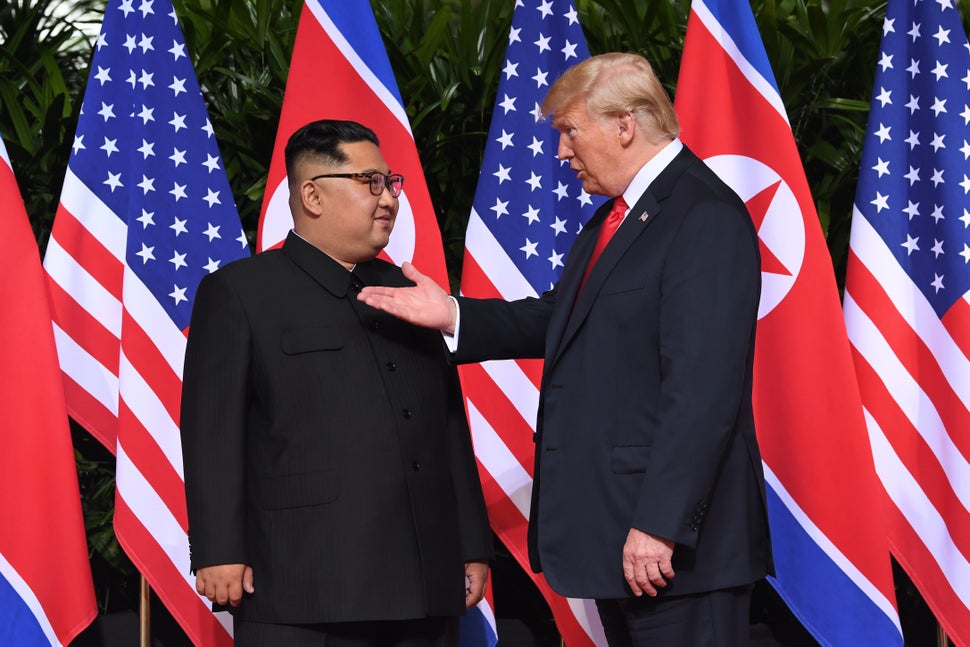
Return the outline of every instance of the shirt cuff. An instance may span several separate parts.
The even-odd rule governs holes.
[[[442,331],[444,342],[449,352],[454,354],[457,350],[460,322],[460,309],[456,298],[450,295],[447,297],[454,302],[456,311],[455,328],[453,334],[448,334]]]

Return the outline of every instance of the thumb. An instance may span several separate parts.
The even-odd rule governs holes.
[[[425,277],[411,262],[405,261],[402,265],[402,271],[405,277],[419,284]]]
[[[253,578],[253,570],[251,566],[246,566],[243,577],[243,587],[246,592],[251,594],[254,593]]]

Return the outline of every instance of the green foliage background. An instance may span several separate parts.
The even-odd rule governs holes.
[[[371,0],[411,123],[444,240],[449,271],[455,284],[460,274],[464,230],[472,201],[498,83],[514,4],[513,0]],[[752,0],[752,6],[789,115],[840,283],[844,273],[850,217],[886,2],[873,0]],[[95,38],[104,10],[104,0],[5,0],[0,7],[0,125],[41,251],[45,248],[69,156]],[[302,0],[174,0],[204,94],[245,229],[253,242]],[[674,95],[690,0],[575,0],[591,53],[635,51],[647,56]],[[93,555],[111,569],[130,573],[130,565],[118,549],[110,529],[113,464],[83,432],[76,433],[79,469]],[[102,607],[109,606],[107,591],[101,593]],[[321,63],[320,81],[326,81],[326,65]],[[961,4],[965,27],[969,10]]]

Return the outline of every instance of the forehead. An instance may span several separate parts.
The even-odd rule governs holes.
[[[341,145],[341,149],[349,160],[343,166],[354,171],[373,171],[388,172],[388,167],[379,148],[371,142],[361,142],[345,143]]]
[[[575,126],[590,120],[590,116],[586,106],[586,102],[582,97],[578,97],[565,104],[558,112],[553,115],[552,127],[561,131],[564,127]]]

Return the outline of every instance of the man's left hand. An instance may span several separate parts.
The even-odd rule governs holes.
[[[466,604],[466,608],[470,608],[476,605],[484,596],[487,582],[488,572],[488,563],[483,561],[473,561],[465,563],[466,590],[465,598]]]
[[[656,589],[666,588],[668,579],[673,578],[675,574],[671,564],[674,547],[673,541],[651,535],[632,527],[623,550],[623,570],[624,576],[633,593],[638,597],[645,593],[653,598],[660,592]]]

